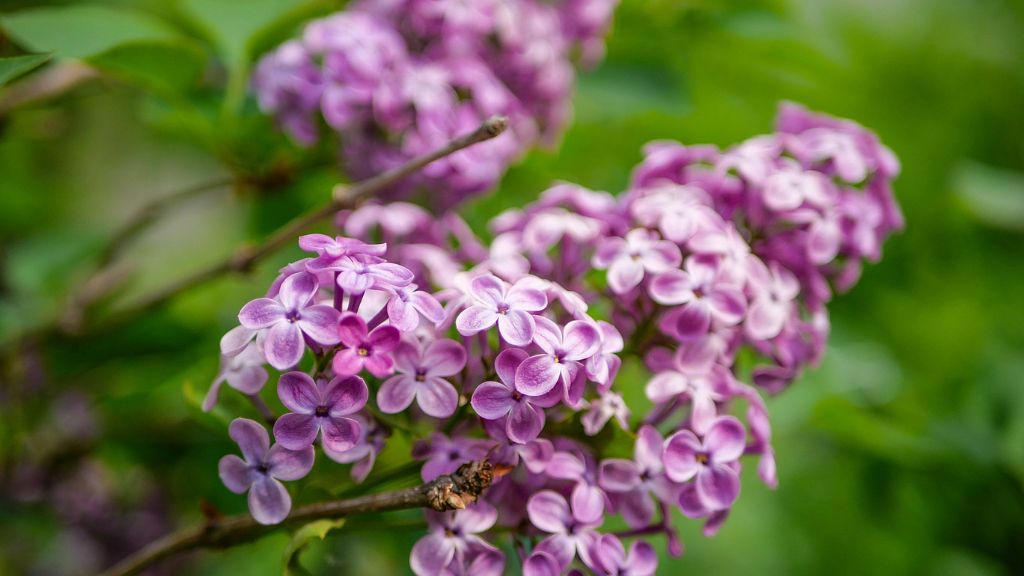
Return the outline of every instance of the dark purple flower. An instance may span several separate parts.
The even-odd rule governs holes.
[[[442,513],[431,511],[426,512],[429,526],[428,533],[414,545],[410,558],[410,564],[414,573],[418,576],[430,576],[439,575],[453,563],[462,566],[468,555],[482,550],[495,551],[494,547],[477,535],[492,528],[497,518],[497,511],[486,502],[480,501],[463,510]],[[501,573],[500,567],[497,573]]]
[[[254,519],[261,524],[275,524],[284,520],[290,511],[291,503],[290,496],[281,481],[297,480],[305,476],[313,468],[314,450],[311,445],[297,451],[289,450],[279,445],[271,447],[267,431],[257,423],[249,419],[239,418],[231,422],[228,435],[239,445],[244,459],[234,455],[224,456],[219,463],[219,474],[226,487],[233,492],[239,494],[248,491],[248,502],[250,511]]]
[[[515,378],[517,389],[524,394],[531,396],[541,396],[547,393],[561,380],[565,387],[565,398],[574,405],[582,394],[582,390],[577,394],[572,391],[573,383],[581,366],[580,362],[589,358],[599,351],[601,344],[601,336],[597,327],[591,322],[575,320],[566,324],[564,330],[547,318],[537,317],[534,341],[544,353],[529,357],[518,367]]]
[[[446,378],[459,373],[466,366],[466,352],[462,345],[450,339],[433,340],[423,349],[418,341],[403,340],[396,349],[394,355],[397,374],[387,379],[381,386],[377,395],[377,403],[383,413],[397,413],[406,409],[415,398],[420,408],[428,415],[439,418],[451,417],[458,405],[458,392]]]
[[[471,405],[478,415],[486,420],[504,420],[506,433],[513,442],[525,444],[537,438],[543,428],[545,420],[544,408],[554,405],[549,398],[525,396],[515,388],[516,369],[527,357],[527,352],[517,348],[511,348],[500,352],[495,361],[495,368],[500,382],[490,381],[479,384],[472,397]],[[559,401],[556,395],[554,403]]]
[[[457,330],[464,335],[471,335],[487,329],[497,323],[500,336],[511,345],[522,346],[529,344],[534,335],[535,324],[534,317],[531,313],[543,310],[547,305],[547,296],[542,292],[534,288],[523,286],[518,283],[510,288],[507,283],[491,274],[475,277],[470,284],[469,294],[475,299],[476,303],[460,313],[456,320]]]
[[[666,305],[681,305],[664,318],[662,325],[673,327],[673,335],[684,341],[699,339],[708,333],[712,326],[713,321],[720,325],[731,326],[740,322],[746,310],[746,302],[740,284],[714,266],[692,257],[686,262],[686,270],[672,270],[655,277],[650,286],[650,294],[656,302]]]
[[[285,279],[276,298],[261,298],[251,301],[243,307],[238,316],[243,327],[253,330],[267,331],[264,343],[264,356],[275,369],[282,370],[295,366],[301,359],[305,349],[304,336],[321,345],[329,346],[339,343],[337,328],[339,313],[332,306],[315,304],[315,298],[319,285],[314,274],[307,272],[300,272]]]
[[[274,435],[280,445],[295,450],[311,445],[322,431],[322,444],[333,453],[342,453],[354,447],[360,435],[360,423],[350,417],[364,407],[368,398],[368,390],[364,381],[357,376],[338,376],[329,381],[321,380],[315,383],[310,376],[302,372],[290,372],[281,376],[278,385],[278,394],[281,401],[291,412],[283,415],[274,424]]]
[[[356,375],[364,368],[376,377],[381,378],[392,373],[394,369],[394,361],[391,355],[400,342],[400,331],[393,326],[385,325],[379,326],[368,332],[367,323],[357,314],[349,312],[341,315],[337,330],[341,344],[347,347],[335,353],[332,364],[335,375]]]
[[[680,430],[666,440],[663,455],[665,471],[669,478],[676,482],[683,483],[695,478],[695,496],[709,510],[722,510],[730,507],[739,495],[740,485],[739,474],[733,465],[744,452],[746,443],[746,432],[741,422],[733,416],[720,416],[713,421],[700,439],[691,430]]]

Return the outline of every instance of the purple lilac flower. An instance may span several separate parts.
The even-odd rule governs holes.
[[[454,413],[458,405],[458,392],[446,378],[459,373],[466,365],[466,351],[459,343],[448,339],[433,340],[423,348],[419,342],[406,339],[400,343],[394,353],[396,374],[385,381],[378,390],[377,403],[383,413],[398,413],[408,408],[414,398],[425,414],[439,418],[446,418]]]
[[[476,302],[460,313],[456,320],[456,326],[461,335],[471,335],[487,329],[497,324],[499,333],[507,343],[517,346],[522,346],[530,343],[534,336],[535,324],[533,313],[543,310],[547,305],[547,298],[544,293],[536,289],[517,284],[510,286],[492,274],[475,277],[470,283],[469,293]]]
[[[453,472],[464,463],[482,458],[487,454],[493,443],[489,441],[480,439],[463,437],[449,438],[439,433],[433,433],[428,440],[418,443],[413,450],[413,458],[426,461],[421,470],[422,479],[426,482],[430,481],[444,474],[449,474]]]
[[[665,441],[663,457],[665,472],[672,481],[683,483],[695,478],[694,487],[697,498],[709,510],[722,510],[730,507],[739,495],[740,479],[734,465],[745,450],[746,431],[739,420],[731,416],[720,416],[711,423],[701,439],[690,430],[679,430]]]
[[[605,576],[650,576],[654,574],[657,568],[657,555],[653,548],[646,542],[639,540],[634,542],[627,553],[622,543],[616,536],[608,534],[602,536],[595,541],[591,554],[596,573]]]
[[[279,445],[271,447],[267,431],[256,422],[243,418],[233,420],[229,428],[229,435],[240,447],[243,458],[233,455],[224,456],[219,463],[220,478],[228,489],[237,494],[248,492],[249,509],[254,519],[261,524],[276,524],[286,519],[291,507],[291,498],[281,481],[297,480],[305,476],[311,470],[314,459],[314,449],[310,445],[300,450],[289,450]]]
[[[339,312],[330,306],[315,304],[315,298],[319,285],[315,275],[307,272],[301,272],[290,276],[282,283],[279,295],[275,298],[260,298],[247,303],[239,313],[239,320],[244,328],[265,331],[264,354],[268,362],[276,369],[283,370],[296,365],[301,359],[305,349],[304,336],[321,345],[329,346],[339,343],[337,327]]]
[[[705,430],[711,423],[717,414],[716,401],[726,401],[732,377],[728,369],[720,365],[713,365],[696,369],[687,365],[677,356],[673,368],[659,372],[648,383],[645,389],[647,397],[658,405],[683,397],[692,405],[691,419],[694,429],[699,432]]]
[[[471,404],[477,414],[486,420],[502,420],[509,439],[516,443],[525,444],[537,438],[544,426],[545,420],[544,409],[558,402],[559,398],[539,397],[525,396],[516,389],[516,379],[517,369],[527,357],[527,353],[520,349],[512,348],[500,352],[495,361],[495,367],[499,380],[484,382],[477,387],[472,397]]]
[[[593,259],[594,266],[600,269],[608,268],[608,281],[611,288],[616,294],[624,294],[640,284],[646,272],[656,274],[677,268],[683,262],[679,247],[671,241],[659,239],[658,234],[639,228],[630,231],[624,238],[614,236],[605,238],[599,243]]]
[[[586,373],[588,377],[599,385],[599,392],[605,392],[610,387],[617,374],[618,370],[621,365],[621,359],[616,355],[624,349],[624,341],[620,332],[610,323],[598,320],[597,324],[601,338],[601,345],[599,351],[586,361]],[[584,313],[586,308],[584,303]]]
[[[597,398],[591,401],[590,407],[581,419],[585,434],[592,436],[600,432],[611,419],[615,418],[622,430],[629,430],[629,421],[630,412],[621,395],[614,392],[606,391]]]
[[[278,443],[288,449],[297,450],[312,444],[321,432],[323,445],[333,453],[342,453],[354,447],[360,436],[360,422],[350,417],[364,407],[368,398],[368,390],[364,381],[357,376],[335,377],[329,381],[323,380],[316,382],[307,374],[300,372],[290,372],[281,376],[278,385],[278,394],[282,403],[291,411],[278,418],[274,425],[274,435]]]
[[[662,502],[673,502],[677,500],[678,487],[665,473],[662,458],[664,442],[662,436],[653,426],[645,425],[638,430],[633,460],[617,459],[604,459],[600,465],[599,484],[609,495],[615,507],[623,516],[631,526],[638,527],[649,525],[654,517],[656,507],[652,496]]]
[[[497,511],[485,502],[479,502],[463,510],[442,513],[431,511],[426,512],[429,526],[428,533],[414,545],[410,558],[410,564],[416,576],[424,576],[441,574],[443,570],[453,563],[460,566],[464,564],[467,556],[478,553],[482,550],[495,551],[495,547],[477,535],[488,530],[494,525],[497,518]],[[502,573],[500,568],[497,573]]]
[[[598,536],[595,530],[602,523],[603,501],[584,498],[573,497],[571,504],[559,493],[549,490],[543,490],[533,495],[527,504],[527,509],[530,522],[539,529],[551,534],[537,546],[537,550],[548,553],[558,561],[561,570],[565,570],[577,554],[589,565],[591,547]]]
[[[357,414],[351,417],[359,423],[360,434],[355,446],[343,452],[333,452],[327,444],[323,446],[325,454],[330,459],[343,464],[353,464],[351,475],[356,482],[362,482],[372,470],[379,452],[383,449],[387,439],[387,431],[376,423]]]
[[[752,288],[753,295],[744,326],[746,332],[753,340],[768,340],[778,335],[782,330],[785,323],[791,317],[795,299],[799,293],[799,282],[788,270],[773,262],[770,268],[765,266],[759,259],[752,258],[749,273],[749,284]]]
[[[403,332],[410,332],[416,329],[420,322],[420,316],[436,325],[444,320],[445,312],[435,297],[426,292],[418,290],[414,283],[404,287],[398,286],[390,288],[391,294],[387,304],[387,312],[390,323]]]
[[[674,327],[673,335],[684,341],[698,339],[708,333],[713,321],[723,325],[730,326],[739,323],[747,309],[741,286],[714,266],[691,257],[687,261],[685,270],[671,270],[656,277],[650,285],[651,298],[662,305],[681,305],[663,319],[664,324]]]
[[[601,344],[600,332],[595,325],[589,322],[574,320],[565,325],[564,330],[553,322],[543,317],[537,317],[534,341],[544,353],[528,357],[517,369],[515,379],[517,389],[524,394],[531,396],[542,396],[550,391],[560,381],[564,384],[566,397],[570,404],[575,404],[579,395],[572,392],[573,384],[581,367],[580,363],[597,353]]]
[[[335,373],[340,376],[357,374],[364,369],[379,378],[389,375],[394,371],[394,361],[391,354],[400,343],[400,331],[393,326],[387,325],[379,326],[368,332],[367,323],[357,314],[349,312],[342,315],[337,327],[340,343],[346,347],[337,352],[333,359],[332,366]]]
[[[203,410],[207,412],[211,411],[216,404],[221,385],[226,382],[229,386],[244,394],[250,395],[258,393],[262,389],[268,378],[268,374],[263,365],[265,360],[258,344],[250,341],[236,356],[221,355],[221,368],[211,386],[202,406]]]

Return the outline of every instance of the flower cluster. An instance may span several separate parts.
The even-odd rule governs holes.
[[[583,63],[593,64],[603,56],[603,38],[618,0],[561,0],[555,3],[538,0],[361,0],[340,13],[308,24],[300,39],[289,41],[260,60],[253,80],[262,110],[275,116],[283,128],[299,142],[312,145],[318,138],[318,117],[341,136],[345,161],[353,178],[368,177],[437,148],[456,136],[474,129],[484,118],[498,114],[511,118],[511,134],[458,153],[429,166],[418,179],[391,194],[408,191],[409,186],[428,186],[433,200],[448,205],[492,186],[512,161],[537,140],[550,142],[558,137],[570,114],[570,97],[574,82],[573,56],[576,49]]]
[[[259,423],[239,418],[230,429],[245,459],[230,455],[221,461],[221,476],[232,491],[247,491],[254,518],[271,524],[287,517],[290,501],[281,481],[303,477],[312,466],[315,443],[336,462],[356,462],[353,478],[365,479],[389,435],[399,429],[418,438],[412,452],[424,482],[454,471],[463,463],[486,458],[508,471],[468,510],[427,514],[428,533],[412,550],[410,563],[416,574],[501,574],[507,561],[495,539],[512,538],[525,575],[560,574],[581,566],[596,574],[654,574],[658,560],[646,538],[664,536],[673,555],[682,553],[671,511],[704,521],[704,534],[714,535],[738,500],[743,456],[755,456],[759,478],[773,488],[777,481],[768,414],[762,393],[780,390],[823,353],[831,288],[848,289],[864,259],[877,259],[884,238],[902,224],[888,185],[898,169],[892,155],[864,128],[784,106],[777,132],[723,151],[662,142],[650,145],[628,191],[619,197],[564,183],[553,186],[534,203],[495,217],[488,246],[454,213],[436,219],[412,203],[369,204],[337,216],[345,236],[309,235],[298,242],[311,256],[285,267],[266,295],[243,306],[237,327],[222,340],[223,367],[208,400],[223,381],[246,394],[257,394],[267,376],[262,360],[281,372],[277,393],[287,411],[273,426],[275,446]],[[624,361],[644,363],[651,375],[645,383],[616,378]],[[620,516],[629,529],[615,533],[604,526],[609,516]]]

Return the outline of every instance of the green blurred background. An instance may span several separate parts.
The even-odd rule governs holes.
[[[681,521],[687,554],[662,563],[660,574],[876,574],[1009,575],[1024,571],[1024,4],[1003,0],[623,0],[603,65],[579,78],[575,121],[557,150],[535,151],[510,171],[496,194],[472,203],[464,213],[477,228],[502,208],[525,203],[556,178],[614,192],[623,189],[645,141],[662,138],[726,145],[770,130],[778,101],[787,99],[855,120],[877,131],[904,163],[895,191],[907,217],[907,230],[889,241],[883,263],[868,267],[858,287],[831,303],[833,334],[825,363],[770,403],[781,484],[772,492],[748,474],[739,503],[722,532],[706,540],[693,521]],[[227,417],[249,409],[229,397],[225,411],[204,415],[197,406],[216,370],[218,337],[233,325],[237,307],[264,289],[277,266],[298,255],[288,250],[247,276],[225,279],[190,293],[143,319],[73,337],[47,330],[88,276],[107,235],[148,201],[191,185],[227,178],[234,184],[200,196],[144,234],[122,257],[123,285],[93,309],[100,320],[122,303],[225,255],[242,241],[261,237],[294,214],[322,202],[339,175],[330,168],[330,150],[302,153],[272,129],[245,92],[248,62],[292,33],[303,20],[338,9],[336,1],[282,2],[272,0],[118,1],[77,4],[7,0],[0,19],[0,56],[53,50],[55,59],[26,78],[82,57],[102,73],[59,96],[0,110],[0,342],[3,348],[0,394],[0,573],[88,574],[149,536],[198,518],[202,498],[226,512],[242,512],[245,500],[229,494],[217,481],[216,460],[231,449],[224,432]],[[361,531],[355,521],[310,546],[302,561],[313,573],[403,575],[416,532]],[[203,554],[164,572],[273,574],[281,570],[286,534],[228,552]],[[381,466],[402,461],[407,445],[386,450]],[[332,491],[325,485],[302,496],[311,500]],[[346,482],[347,471],[335,465],[334,478]],[[0,104],[15,91],[0,89]]]

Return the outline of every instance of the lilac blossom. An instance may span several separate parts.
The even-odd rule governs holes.
[[[229,430],[230,437],[239,445],[243,458],[233,455],[224,456],[219,463],[220,478],[228,489],[237,494],[248,492],[249,509],[254,519],[261,524],[276,524],[286,519],[291,507],[291,498],[281,481],[297,480],[307,475],[313,466],[314,454],[313,446],[307,446],[300,450],[289,450],[280,445],[270,446],[269,435],[263,427],[251,420],[239,418],[232,421]]]
[[[548,553],[558,561],[561,569],[565,569],[577,554],[589,565],[591,547],[598,536],[595,530],[601,523],[603,512],[603,501],[584,498],[573,497],[570,504],[560,493],[549,490],[543,490],[533,495],[527,504],[527,509],[530,522],[539,529],[551,534],[538,545],[537,549]]]
[[[521,363],[517,369],[515,378],[517,390],[529,396],[542,396],[548,392],[560,381],[564,384],[566,397],[577,396],[571,389],[581,367],[580,363],[598,352],[601,344],[600,332],[593,323],[577,320],[570,321],[563,329],[551,321],[543,317],[538,317],[536,321],[537,330],[533,341],[544,353],[531,356]],[[577,399],[569,401],[574,404]]]
[[[591,554],[595,571],[598,575],[609,576],[650,576],[654,574],[657,568],[657,554],[648,543],[641,540],[633,542],[627,554],[622,542],[614,535],[609,534],[602,536],[595,541]]]
[[[343,315],[338,323],[339,341],[346,347],[335,354],[332,364],[335,375],[354,375],[365,369],[378,378],[391,374],[395,368],[392,353],[400,342],[400,331],[392,325],[380,325],[369,332],[366,322],[359,315],[350,312]]]
[[[443,321],[445,315],[442,307],[435,297],[426,292],[417,289],[415,283],[407,286],[396,286],[390,287],[391,296],[386,304],[389,323],[404,332],[411,332],[419,326],[421,316],[435,325]]]
[[[264,354],[267,360],[275,369],[282,370],[294,366],[301,360],[305,347],[303,336],[307,337],[319,344],[329,346],[339,343],[339,336],[336,328],[339,314],[333,307],[314,303],[319,284],[314,274],[301,272],[290,276],[282,283],[279,295],[275,298],[259,298],[245,305],[239,313],[239,320],[244,328],[265,331]]]
[[[662,457],[664,442],[662,435],[653,426],[645,425],[638,430],[633,460],[617,459],[606,459],[601,463],[599,477],[599,486],[609,494],[614,506],[623,516],[631,526],[640,527],[650,524],[655,514],[655,502],[652,497],[662,502],[675,502],[679,488],[665,473]]]
[[[495,547],[477,535],[485,532],[493,526],[497,518],[497,511],[484,501],[462,510],[442,513],[431,511],[426,512],[429,527],[427,535],[422,538],[414,545],[410,558],[410,564],[414,573],[418,576],[424,576],[440,574],[454,562],[458,567],[464,565],[468,556],[484,551],[497,551]],[[498,575],[502,572],[499,566]]]
[[[580,420],[586,435],[593,436],[600,432],[611,419],[615,418],[622,430],[629,430],[629,421],[630,412],[621,395],[608,391],[591,401],[590,407]]]
[[[524,286],[519,283],[511,286],[492,274],[475,277],[470,283],[469,293],[476,302],[460,313],[456,320],[457,330],[464,335],[471,335],[487,329],[497,324],[499,333],[509,344],[520,346],[528,344],[534,338],[535,322],[533,313],[543,310],[547,305],[547,296],[537,289]]]
[[[278,385],[278,394],[281,401],[291,412],[284,414],[274,424],[274,435],[278,443],[288,449],[297,450],[313,444],[319,434],[326,449],[334,453],[342,453],[354,447],[360,436],[360,422],[350,417],[365,406],[368,398],[368,389],[364,381],[357,376],[335,377],[329,381],[321,380],[316,382],[308,375],[302,372],[290,372],[281,376]]]
[[[397,413],[407,409],[414,399],[422,410],[428,415],[439,418],[451,416],[457,408],[459,393],[446,378],[459,373],[466,366],[466,353],[464,348],[453,340],[443,339],[434,340],[424,347],[417,341],[407,339],[400,343],[394,353],[396,374],[387,379],[378,390],[377,403],[383,413]]]
[[[593,259],[595,267],[608,270],[608,281],[611,288],[616,294],[623,294],[638,286],[644,278],[645,272],[655,274],[665,272],[679,266],[683,259],[678,246],[673,242],[659,239],[658,235],[640,228],[629,231],[624,238],[612,236],[604,239],[599,243]]]
[[[216,404],[220,388],[225,381],[231,388],[248,395],[256,394],[262,389],[268,378],[268,374],[264,366],[265,360],[258,344],[250,341],[239,353],[233,356],[221,355],[221,368],[211,386],[202,406],[203,410],[208,412],[212,410]]]
[[[544,426],[545,420],[545,409],[553,404],[548,398],[525,396],[516,389],[516,379],[517,369],[527,357],[527,353],[519,348],[502,351],[495,360],[495,367],[499,380],[484,382],[477,387],[472,397],[471,404],[475,412],[486,420],[504,420],[507,436],[515,443],[525,444],[537,438]],[[555,403],[559,400],[556,396]]]
[[[675,328],[673,335],[684,341],[697,339],[708,333],[714,322],[728,326],[735,325],[741,321],[746,310],[746,304],[741,285],[737,284],[724,272],[710,264],[691,257],[687,262],[685,270],[675,269],[661,274],[652,281],[650,288],[651,297],[658,303],[666,305],[681,305],[663,320]]]
[[[665,471],[669,478],[680,483],[695,479],[694,486],[698,500],[711,510],[728,509],[739,496],[740,480],[735,464],[744,451],[746,433],[741,421],[731,416],[720,416],[714,420],[700,438],[690,430],[680,430],[666,440],[663,455]]]

